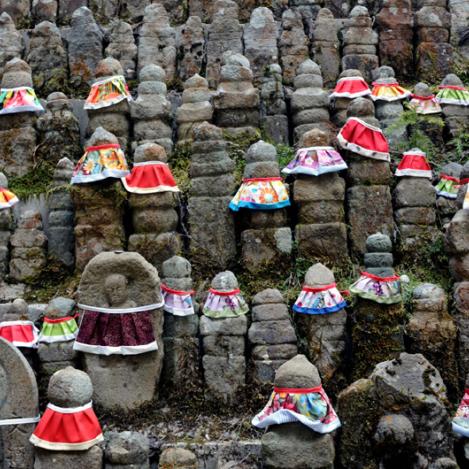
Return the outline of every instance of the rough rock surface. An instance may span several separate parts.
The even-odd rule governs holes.
[[[368,378],[356,381],[339,394],[337,411],[341,418],[342,426],[339,448],[341,464],[352,469],[364,467],[377,468],[386,463],[392,467],[398,464],[408,464],[416,458],[428,464],[434,463],[441,457],[452,457],[452,442],[448,427],[450,422],[446,406],[447,400],[444,384],[439,372],[420,354],[401,353],[398,358],[378,364]],[[382,417],[391,414],[407,418],[396,428],[394,426],[396,417],[387,417],[383,422]],[[392,447],[393,451],[385,450]]]

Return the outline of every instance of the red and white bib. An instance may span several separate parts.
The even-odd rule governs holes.
[[[67,451],[86,450],[90,448],[103,440],[102,430],[96,415],[92,408],[92,402],[79,407],[71,408],[63,408],[49,403],[39,423],[30,438],[30,442],[35,446],[49,450],[62,451]]]
[[[16,321],[8,321],[0,322],[0,336],[15,346],[19,347],[36,348],[38,340],[38,330],[32,321],[22,320],[18,320]]]

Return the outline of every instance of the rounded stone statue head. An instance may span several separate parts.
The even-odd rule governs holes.
[[[106,277],[104,285],[105,294],[108,301],[109,306],[113,308],[124,307],[134,307],[135,303],[131,300],[129,300],[128,283],[126,276],[119,274],[111,274]]]

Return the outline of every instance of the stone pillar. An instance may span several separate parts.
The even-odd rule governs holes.
[[[5,11],[3,11],[0,16],[0,76],[2,76],[4,67],[8,61],[14,58],[21,58],[24,46],[23,45],[23,38],[20,32],[16,28],[15,23],[9,14]]]
[[[36,158],[40,161],[50,162],[54,165],[58,163],[62,158],[67,158],[73,162],[77,161],[81,157],[80,128],[79,122],[73,113],[71,103],[67,96],[60,92],[54,92],[47,97],[46,112],[37,119],[36,126],[38,133],[38,145],[36,153]]]
[[[200,318],[199,332],[202,337],[204,355],[202,361],[204,373],[205,385],[204,393],[205,399],[219,406],[220,402],[224,405],[231,406],[237,404],[240,392],[244,388],[246,379],[245,340],[248,322],[246,316],[247,308],[238,308],[234,317],[212,318],[207,316],[206,306],[204,306],[204,315]],[[239,288],[237,280],[232,272],[228,271],[217,274],[212,280],[211,287],[217,291],[232,291]]]
[[[255,295],[252,300],[252,322],[248,332],[248,337],[251,348],[254,365],[254,373],[253,377],[255,383],[273,383],[276,369],[284,363],[298,354],[296,332],[292,325],[287,305],[281,293],[276,289],[266,289]]]
[[[392,243],[389,237],[379,233],[368,237],[366,242],[365,265],[365,274],[371,274],[372,278],[363,274],[351,287],[351,291],[359,296],[353,311],[352,339],[353,361],[352,379],[358,379],[367,375],[378,362],[397,357],[404,349],[403,330],[403,325],[405,314],[400,293],[400,280],[395,275],[393,267]]]
[[[10,208],[0,209],[0,281],[3,281],[7,275],[9,270],[10,250],[10,239],[13,226],[13,220],[12,211]],[[5,175],[0,172],[0,187],[8,188],[8,181]]]
[[[197,124],[206,121],[211,122],[213,115],[213,107],[211,102],[213,92],[209,90],[207,80],[197,74],[187,80],[184,84],[184,90],[182,96],[182,105],[178,108],[176,112],[178,127],[178,144],[189,143],[193,127]]]
[[[342,33],[343,48],[342,55],[342,69],[358,69],[367,81],[371,80],[371,71],[379,66],[379,60],[377,54],[378,34],[372,28],[372,20],[366,7],[357,5],[351,11],[348,18],[345,23]]]
[[[105,50],[105,56],[114,58],[119,61],[123,70],[125,78],[129,80],[136,78],[137,46],[134,39],[133,30],[131,25],[121,20],[113,20],[109,26],[109,43]]]
[[[81,272],[93,257],[103,251],[119,250],[123,249],[125,238],[123,223],[123,202],[126,196],[120,181],[111,179],[95,183],[79,184],[74,186],[72,190],[72,198],[75,209],[75,250],[76,268]],[[94,146],[106,144],[117,144],[118,140],[115,136],[102,128],[98,128],[88,142],[87,146]]]
[[[316,20],[319,12],[324,1],[318,0],[293,0],[289,2],[289,3],[292,8],[300,13],[302,17],[306,34],[310,37]]]
[[[89,376],[84,372],[69,366],[56,372],[50,379],[47,394],[50,403],[61,408],[74,408],[82,406],[90,402],[93,394],[93,386]],[[94,444],[87,449],[78,451],[44,449],[40,447],[35,447],[35,456],[34,469],[46,469],[52,467],[59,469],[63,469],[82,466],[91,469],[101,469],[103,464],[103,450],[96,444],[103,440],[101,433],[101,438],[97,440]]]
[[[415,75],[414,67],[413,46],[413,32],[414,20],[411,0],[385,0],[381,2],[381,8],[376,18],[379,34],[379,50],[380,64],[393,66],[397,73],[399,79],[413,79]]]
[[[340,43],[338,37],[338,28],[336,20],[330,10],[326,8],[322,8],[319,12],[312,31],[311,51],[313,55],[315,62],[320,66],[325,86],[329,87],[334,84],[338,77],[340,69],[340,53],[339,49]]]
[[[161,67],[165,72],[165,82],[173,81],[176,77],[176,37],[174,28],[170,26],[168,13],[163,5],[158,3],[154,3],[147,6],[144,11],[143,23],[139,33],[138,56],[138,68],[140,72],[146,65],[155,64]]]
[[[140,83],[138,87],[138,98],[130,104],[131,108],[131,116],[134,128],[134,134],[135,144],[138,145],[145,143],[157,143],[165,148],[167,153],[171,153],[172,149],[172,133],[170,112],[171,106],[169,102],[166,98],[167,88],[164,82],[165,78],[165,73],[162,68],[154,64],[150,64],[140,70],[139,75]]]
[[[178,49],[178,76],[182,81],[186,81],[195,75],[201,75],[205,57],[205,35],[204,26],[199,16],[190,16],[184,25],[178,31],[177,43]]]
[[[285,208],[269,208],[266,201],[266,208],[248,209],[244,231],[241,234],[241,259],[245,269],[254,274],[268,271],[275,268],[277,272],[283,267],[289,268],[291,260],[293,245],[291,229],[287,224],[287,214]],[[274,146],[261,140],[251,146],[246,153],[246,164],[244,172],[244,178],[275,178],[280,176],[277,153]],[[280,200],[281,194],[277,193],[280,202],[285,204],[285,200]],[[242,209],[245,213],[247,209]]]
[[[317,176],[312,176],[304,174],[298,174],[293,184],[293,198],[297,212],[297,224],[295,228],[295,236],[299,257],[313,261],[322,260],[328,264],[346,264],[350,261],[348,255],[347,228],[345,222],[344,200],[345,196],[345,180],[336,173],[328,173]],[[328,134],[318,129],[312,129],[304,134],[300,143],[300,148],[323,147],[331,146]]]
[[[469,130],[469,105],[462,103],[447,103],[444,98],[440,98],[441,94],[444,90],[444,89],[439,92],[436,99],[440,102],[446,126],[445,132],[447,140],[457,136],[462,132]],[[464,88],[464,84],[458,76],[454,74],[447,74],[441,82],[441,87],[450,86],[455,86]]]
[[[12,247],[10,265],[10,276],[13,280],[18,282],[33,283],[39,276],[47,263],[46,248],[47,250],[47,238],[43,231],[43,227],[41,215],[38,211],[28,210],[21,214],[17,224],[17,228],[11,237],[10,242]]]
[[[439,195],[437,190],[437,195],[436,206],[440,224],[443,228],[447,223],[449,223],[459,208],[458,201],[454,198],[448,198],[447,196]],[[439,177],[441,182],[442,176],[448,176],[460,180],[463,167],[459,163],[451,162],[442,166]]]
[[[379,121],[381,127],[391,146],[395,146],[398,142],[402,142],[406,138],[407,134],[406,128],[389,129],[400,117],[404,111],[404,107],[402,101],[407,98],[410,92],[406,92],[401,95],[401,98],[390,100],[381,98],[372,94],[372,98],[375,103],[376,116]],[[394,84],[399,86],[395,77],[395,73],[393,68],[388,66],[382,66],[372,72],[375,86]]]
[[[366,240],[368,236],[376,232],[392,235],[394,227],[392,201],[390,187],[392,175],[388,161],[382,161],[360,155],[352,151],[347,151],[343,153],[348,156],[348,161],[349,168],[346,175],[348,184],[348,188],[346,194],[350,244],[352,257],[358,258],[364,254]],[[356,98],[350,105],[347,112],[348,117],[355,117],[379,129],[379,124],[374,115],[374,106],[371,100],[364,98]]]
[[[120,145],[125,152],[128,147],[130,135],[129,106],[129,104],[126,98],[119,103],[97,109],[86,109],[89,119],[87,131],[87,135],[91,136],[98,127],[102,127],[116,136]],[[116,75],[122,76],[124,73],[120,62],[115,59],[109,57],[99,62],[95,71],[96,80],[104,80]]]
[[[41,380],[45,380],[46,385],[52,375],[59,370],[68,366],[74,366],[77,358],[77,353],[73,349],[73,338],[72,340],[47,343],[42,341],[38,345],[38,353],[40,364],[40,372]],[[74,300],[62,297],[57,297],[50,301],[45,311],[45,317],[51,319],[57,319],[74,316],[76,312]]]
[[[159,269],[164,261],[181,251],[182,247],[182,240],[177,231],[179,219],[177,209],[179,202],[179,196],[176,192],[166,191],[145,194],[133,193],[129,195],[129,203],[131,210],[133,232],[128,238],[128,250],[137,252],[144,256],[146,260]],[[134,156],[134,163],[159,162],[167,163],[167,157],[164,148],[159,145],[148,143],[137,147]]]
[[[36,147],[37,136],[34,127],[36,120],[35,114],[31,112],[20,112],[0,116],[0,166],[4,167],[8,176],[23,176],[32,169]],[[15,58],[6,63],[1,83],[1,88],[32,87],[33,85],[30,65],[22,60]]]
[[[379,363],[368,378],[360,379],[341,392],[338,397],[338,413],[343,424],[341,432],[338,451],[341,465],[350,469],[359,469],[366,467],[372,469],[410,466],[417,461],[422,465],[430,467],[446,467],[457,468],[447,459],[453,457],[450,421],[448,414],[446,390],[438,370],[420,354],[401,353],[396,359]]]
[[[149,457],[150,455],[150,445],[148,437],[138,432],[126,431],[121,432],[110,432],[106,434],[106,443],[104,458],[105,462],[104,469],[150,469]]]
[[[277,28],[272,11],[264,6],[253,9],[250,20],[244,27],[244,53],[246,57],[250,62],[255,84],[259,83],[269,65],[278,61],[277,36]]]
[[[261,437],[262,453],[265,467],[271,469],[293,469],[301,467],[316,468],[328,468],[333,467],[335,456],[333,435],[316,433],[301,423],[295,422],[271,426],[267,432]],[[314,388],[322,384],[317,368],[308,361],[304,355],[298,355],[282,365],[276,372],[274,386],[280,388]]]
[[[343,126],[347,119],[347,111],[348,107],[353,100],[358,97],[362,97],[367,96],[366,94],[363,96],[364,93],[366,93],[366,89],[356,93],[360,96],[353,96],[349,97],[341,96],[337,97],[332,95],[330,97],[330,107],[331,119],[333,123],[337,126]],[[353,69],[348,69],[341,72],[339,76],[339,80],[344,79],[350,78],[354,79],[359,79],[363,80],[362,74],[359,70]],[[368,95],[371,94],[371,90],[368,90]],[[374,116],[374,110],[373,113]]]
[[[236,257],[236,244],[234,224],[233,218],[228,207],[234,187],[234,180],[233,173],[235,165],[227,153],[226,146],[221,129],[207,123],[203,123],[196,126],[193,131],[192,158],[190,171],[191,179],[191,187],[188,205],[190,238],[190,258],[197,272],[210,271],[215,271],[226,268],[234,262]]]
[[[323,83],[320,67],[314,62],[307,58],[298,68],[296,77],[294,79],[295,90],[291,97],[291,108],[293,116],[294,134],[294,141],[298,142],[305,133],[313,128],[318,128],[326,132],[331,133],[331,127],[328,106],[328,95],[326,91],[322,89]]]
[[[0,338],[0,386],[2,390],[2,399],[0,405],[0,420],[9,419],[34,418],[39,414],[38,391],[35,375],[26,359],[18,349],[2,338]],[[0,426],[0,444],[1,452],[0,460],[4,468],[33,468],[34,454],[33,449],[28,440],[35,427],[35,423],[27,424],[5,425]]]
[[[197,304],[194,304],[194,315],[179,316],[165,311],[163,338],[165,345],[165,352],[163,374],[163,378],[168,395],[177,399],[178,396],[188,395],[198,389],[200,384],[199,355],[199,340],[197,336],[199,321]],[[162,263],[162,284],[171,289],[180,291],[191,292],[193,285],[191,274],[191,264],[186,258],[175,256]]]
[[[267,67],[260,89],[261,126],[264,131],[275,143],[288,145],[289,141],[289,128],[285,93],[282,81],[282,68],[277,64],[272,64]]]
[[[160,387],[160,377],[164,355],[164,344],[162,337],[164,318],[162,308],[154,309],[156,305],[161,304],[160,281],[157,270],[138,253],[117,251],[119,252],[103,252],[94,257],[87,265],[81,277],[78,289],[78,303],[92,307],[105,308],[120,308],[119,302],[124,301],[122,308],[144,307],[154,305],[148,312],[151,318],[151,323],[158,350],[143,352],[134,351],[129,355],[123,355],[118,352],[110,355],[82,352],[85,371],[89,374],[94,388],[93,401],[107,411],[120,412],[132,412],[147,404],[158,395]],[[123,342],[128,340],[125,333],[132,337],[130,341],[138,341],[140,336],[132,327],[124,332],[121,326],[121,331],[114,330],[116,337],[110,335],[106,340],[115,340]],[[141,313],[125,313],[144,315],[138,323],[129,321],[142,329],[142,334],[148,333],[147,313]],[[123,276],[126,281],[126,285],[121,286],[120,290],[109,288],[110,282],[115,286],[117,281],[122,282]],[[95,330],[98,342],[106,338],[106,331]],[[81,340],[84,320],[83,318],[74,348]]]
[[[420,177],[408,176],[400,177],[397,185],[393,192],[393,196],[395,212],[395,217],[398,228],[400,244],[399,249],[404,257],[413,253],[418,252],[423,247],[436,242],[440,236],[440,232],[436,226],[436,213],[435,209],[436,199],[436,195],[435,190],[431,183],[430,177]],[[420,152],[419,148],[406,152],[412,154],[413,151]],[[413,262],[419,264],[419,258],[417,255]]]
[[[54,24],[48,21],[43,21],[32,30],[29,46],[29,51],[26,60],[31,67],[34,85],[37,92],[43,96],[66,87],[68,78],[67,73],[68,66],[67,61],[67,54],[59,28]]]
[[[347,336],[346,324],[348,319],[343,298],[335,297],[336,292],[330,291],[334,295],[326,301],[319,302],[318,309],[324,308],[323,312],[315,314],[297,311],[298,299],[293,308],[295,312],[295,318],[302,335],[306,340],[307,354],[310,361],[315,363],[325,383],[329,384],[333,383],[337,384],[344,379],[345,365],[345,355]],[[335,283],[334,272],[318,262],[308,269],[305,276],[304,287],[313,289],[322,289]],[[335,310],[326,312],[328,308]],[[317,295],[322,295],[320,290]]]
[[[234,136],[241,135],[255,135],[260,122],[259,103],[259,92],[253,85],[253,76],[249,62],[243,55],[226,52],[223,56],[223,65],[220,72],[220,79],[214,99],[215,114],[214,119],[216,125],[225,129],[225,131]]]
[[[458,397],[458,363],[456,358],[457,340],[457,329],[454,319],[448,312],[446,293],[440,286],[424,283],[414,289],[412,303],[412,314],[405,328],[405,332],[408,351],[412,353],[421,353],[439,370],[447,388],[449,396],[453,400]]]
[[[292,85],[297,72],[298,67],[309,57],[308,43],[308,39],[304,31],[301,14],[297,11],[293,9],[286,9],[282,15],[281,28],[282,28],[279,42],[280,62],[282,67],[284,83],[286,85]]]
[[[417,130],[422,132],[438,147],[443,147],[443,129],[444,125],[441,115],[442,110],[440,106],[436,101],[434,93],[428,84],[420,82],[415,85],[411,101],[409,103],[409,107],[414,110],[419,116],[419,118],[415,125],[410,128],[410,133],[412,136],[412,131]],[[425,115],[430,115],[433,119],[438,119],[438,122],[429,122]]]
[[[222,64],[221,58],[226,51],[230,51],[236,54],[243,54],[243,48],[242,38],[243,32],[243,27],[239,22],[238,16],[239,10],[238,6],[233,0],[216,0],[214,7],[214,13],[212,22],[208,27],[206,50],[207,57],[206,72],[206,76],[210,88],[216,88],[219,82],[220,75]]]
[[[73,171],[73,163],[67,158],[62,158],[57,164],[52,185],[52,192],[49,196],[48,203],[49,209],[48,226],[48,254],[49,258],[56,260],[68,269],[73,269],[75,263],[74,250],[75,246],[74,233],[74,207],[71,195],[68,187]]]
[[[453,64],[453,49],[449,42],[449,31],[451,24],[451,15],[446,7],[448,1],[444,0],[422,0],[418,3],[420,8],[415,14],[415,24],[417,31],[418,46],[416,51],[417,63],[417,72],[420,79],[434,83],[438,79],[450,72]]]
[[[68,59],[70,79],[70,84],[74,89],[87,88],[95,78],[94,72],[99,62],[103,57],[103,42],[104,34],[96,22],[91,11],[85,5],[73,11],[71,22],[71,28],[68,35]]]

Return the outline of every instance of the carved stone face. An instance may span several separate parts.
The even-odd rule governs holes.
[[[111,307],[117,307],[122,305],[126,303],[128,299],[128,290],[127,286],[128,284],[127,279],[124,275],[118,274],[112,274],[106,278],[104,287],[106,296]]]

